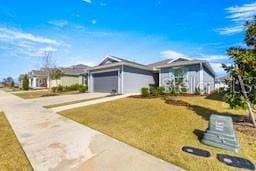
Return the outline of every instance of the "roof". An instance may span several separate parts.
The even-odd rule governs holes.
[[[137,68],[140,69],[152,71],[156,71],[161,68],[177,66],[182,66],[198,64],[203,64],[215,77],[215,73],[214,71],[208,62],[204,60],[193,60],[186,58],[181,58],[167,59],[160,61],[147,65],[140,64],[136,62],[113,56],[108,56],[104,58],[100,64],[96,66],[89,69],[87,70],[92,70],[105,69],[107,68],[120,66],[124,65]],[[109,63],[107,63],[107,61],[112,61]]]
[[[76,76],[87,73],[87,70],[91,67],[83,64],[79,64],[77,65],[73,65],[69,67],[61,67],[57,69],[60,69],[63,73],[65,75],[71,75]],[[48,72],[44,69],[39,69],[41,70],[33,70],[28,74],[29,76],[40,77],[46,77],[48,76]]]
[[[41,77],[47,77],[48,76],[48,72],[45,70],[33,70],[27,74],[30,76]]]
[[[91,67],[86,65],[80,64],[77,65],[74,65],[70,67],[65,67],[59,68],[63,73],[65,75],[73,75],[75,76],[87,73],[87,70]]]
[[[213,69],[208,62],[209,61],[203,60],[190,60],[186,58],[177,58],[175,59],[169,59],[158,62],[148,65],[148,66],[153,68],[156,69],[164,68],[169,67],[181,66],[192,65],[198,64],[202,63],[214,76],[216,75]]]
[[[108,56],[106,57],[105,57],[99,65],[93,67],[88,69],[88,70],[92,70],[103,69],[112,67],[121,66],[123,65],[132,67],[140,69],[153,71],[153,69],[149,67],[146,65],[145,65],[135,62],[129,60],[114,56]],[[107,60],[111,60],[113,62],[109,63],[104,63],[108,61]]]
[[[156,68],[160,66],[169,65],[171,63],[175,63],[181,61],[192,61],[190,59],[186,58],[176,58],[172,59],[171,58],[167,59],[153,63],[148,65],[150,67]]]

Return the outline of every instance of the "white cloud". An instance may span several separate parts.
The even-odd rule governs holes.
[[[219,62],[224,60],[228,60],[228,57],[225,55],[202,55],[204,54],[200,55],[202,57],[196,58],[202,60],[206,60],[210,62]]]
[[[12,50],[6,50],[2,53],[9,54],[11,54],[8,56],[15,56],[34,57],[38,57],[42,56],[44,52],[56,52],[58,49],[58,47],[62,47],[69,48],[68,44],[44,37],[31,34],[32,33],[27,33],[14,29],[4,28],[0,27],[0,45],[6,47],[7,47]]]
[[[217,29],[216,28],[217,33],[218,31],[220,35],[231,35],[242,32],[244,30],[244,26],[242,25],[238,26],[228,27]]]
[[[84,2],[91,4],[93,2],[90,0],[81,0]]]
[[[68,21],[64,20],[56,20],[52,21],[49,21],[48,23],[54,26],[59,27],[63,27],[67,25],[68,25]]]
[[[182,53],[177,52],[172,50],[165,50],[167,51],[162,51],[161,54],[164,58],[172,58],[170,59],[179,58],[188,58],[188,56]]]
[[[91,21],[92,24],[96,24],[98,22],[94,19],[92,20]]]
[[[0,42],[1,40],[5,41],[9,41],[14,40],[12,41],[19,40],[24,40],[33,42],[38,43],[47,44],[56,45],[60,45],[60,43],[53,39],[51,39],[39,36],[36,36],[32,34],[14,30],[5,28],[0,28]]]
[[[230,15],[226,17],[230,19],[232,19],[230,20],[237,22],[235,21],[240,21],[244,22],[244,21],[253,19],[254,15],[256,15],[256,2],[248,4],[245,4],[241,6],[235,6],[224,9],[229,13],[230,13]]]
[[[222,63],[210,63],[211,66],[217,75],[218,76],[222,76],[226,74],[226,73],[222,67]]]
[[[244,32],[244,24],[245,22],[253,19],[253,18],[256,14],[256,2],[248,4],[244,4],[241,6],[235,6],[229,7],[225,9],[229,16],[225,17],[229,19],[233,22],[233,26],[229,27],[219,28],[214,30],[220,33],[218,34],[225,35],[230,35],[242,32],[243,30]]]

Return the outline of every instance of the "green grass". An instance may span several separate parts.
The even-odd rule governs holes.
[[[17,93],[13,94],[24,99],[31,99],[43,97],[45,96],[46,97],[47,95],[52,96],[69,95],[74,94],[78,94],[78,92],[76,91],[65,92],[59,93],[54,93],[50,91],[42,91],[38,90],[38,91],[31,92]]]
[[[256,161],[256,137],[251,137],[237,132],[241,148],[240,153],[237,153],[207,146],[200,143],[198,136],[198,132],[201,133],[208,127],[208,119],[211,113],[216,113],[224,115],[229,115],[233,117],[245,114],[245,111],[231,110],[227,104],[218,100],[207,99],[204,97],[177,97],[189,103],[193,106],[189,108],[181,106],[175,106],[166,104],[163,99],[158,98],[152,99],[146,99],[128,98],[86,107],[77,108],[61,112],[61,114],[78,122],[88,126],[135,147],[169,162],[177,165],[188,170],[198,171],[199,170],[236,170],[217,161],[216,156],[217,153],[226,154],[245,157],[255,163]],[[207,159],[193,156],[182,152],[181,149],[183,145],[187,145],[202,148],[210,151],[213,156]]]
[[[95,97],[97,98],[93,98],[87,99],[79,100],[68,102],[51,105],[45,106],[43,107],[50,109],[48,108],[53,108],[63,106],[74,104],[88,101],[95,100],[103,98],[106,98],[104,97]]]
[[[28,160],[17,139],[4,114],[0,112],[0,169],[1,171],[14,170],[22,170],[26,171],[33,170]]]

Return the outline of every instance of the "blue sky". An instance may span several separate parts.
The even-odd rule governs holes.
[[[225,74],[220,67],[220,63],[231,63],[226,55],[226,49],[231,46],[244,46],[243,39],[243,23],[254,15],[256,15],[256,1],[248,0],[227,0],[223,1],[207,0],[174,1],[166,0],[143,0],[139,1],[135,0],[126,1],[110,0],[64,0],[60,1],[40,0],[35,1],[31,0],[25,0],[21,1],[15,0],[0,0],[0,79],[7,76],[12,76],[17,78],[19,74],[27,72],[32,69],[40,68],[41,58],[45,51],[51,52],[55,61],[57,66],[67,66],[82,63],[90,65],[96,65],[103,58],[107,55],[112,55],[122,57],[145,64],[168,58],[173,58],[183,56],[195,59],[205,59],[209,61],[219,76]]]

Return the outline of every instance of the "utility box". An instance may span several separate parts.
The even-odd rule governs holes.
[[[231,117],[216,115],[217,114],[212,114],[210,117],[209,126],[205,132],[202,140],[201,140],[204,144],[221,148],[238,152],[240,148],[239,142],[237,140],[236,136],[234,132],[232,119]]]

